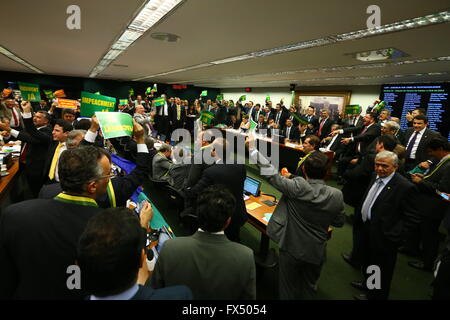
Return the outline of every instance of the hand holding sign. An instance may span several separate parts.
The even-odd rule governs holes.
[[[89,131],[96,133],[98,130],[100,126],[97,118],[96,115],[93,115],[91,118],[91,125]]]
[[[28,101],[22,101],[21,104],[23,112],[24,113],[31,113],[31,103]]]
[[[144,136],[144,128],[138,123],[134,120],[133,121],[133,135],[135,140],[137,144],[143,144],[145,143]]]

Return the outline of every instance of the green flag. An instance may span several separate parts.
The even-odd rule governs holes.
[[[239,99],[239,101],[245,101],[246,99],[246,95],[242,95]]]
[[[47,98],[47,99],[51,100],[55,98],[53,92],[50,90],[43,90]]]
[[[230,99],[229,104],[230,107],[234,107],[235,105],[233,101],[231,100]]]
[[[18,83],[20,92],[21,90],[21,95],[23,99],[23,100],[33,102],[39,102],[41,99],[39,88],[39,85],[35,84],[19,82]]]
[[[134,90],[132,87],[129,91],[129,95],[134,95]]]
[[[207,111],[202,111],[200,114],[200,121],[207,125],[210,125],[212,120],[214,119],[214,113]]]
[[[90,117],[96,112],[113,112],[115,108],[116,98],[85,92],[81,92],[81,101],[80,116],[85,117]]]
[[[101,128],[104,138],[107,139],[126,136],[132,136],[133,130],[133,120],[130,114],[119,112],[95,112]]]
[[[162,97],[156,99],[154,99],[153,102],[155,106],[164,106],[165,104],[165,99]]]
[[[208,92],[207,94],[207,90],[205,90],[201,92],[200,96],[203,96],[201,97],[206,96],[207,96]]]
[[[291,91],[291,105],[295,105],[295,91]]]
[[[249,132],[251,132],[255,130],[257,126],[257,123],[251,118],[253,117],[249,117],[250,123]]]
[[[303,117],[297,113],[293,112],[290,112],[291,115],[301,124],[305,125],[309,123],[308,120]]]
[[[152,87],[151,92],[157,92],[157,85],[156,82],[153,86],[153,89]]]
[[[381,102],[374,106],[374,109],[373,107],[372,111],[376,111],[378,112],[382,110],[386,107],[386,103],[385,101],[381,101]]]
[[[347,114],[357,114],[361,113],[361,106],[359,105],[348,105],[344,107],[344,113]]]
[[[265,99],[266,103],[268,101],[270,101],[270,96],[268,93]]]
[[[119,103],[120,105],[124,105],[128,104],[128,99],[119,99]]]
[[[223,100],[224,100],[224,95],[222,94],[218,94],[216,98],[216,100],[220,100],[218,101]]]
[[[147,94],[151,93],[152,89],[153,88],[149,87],[146,89],[146,94]]]

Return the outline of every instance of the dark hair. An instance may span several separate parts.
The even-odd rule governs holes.
[[[231,217],[235,209],[236,201],[234,197],[226,187],[222,185],[212,185],[202,192],[197,199],[197,205],[196,214],[197,212],[199,226],[202,230],[210,232],[217,232],[223,230],[226,222],[229,217]]]
[[[43,114],[45,119],[49,122],[51,121],[51,117],[49,113],[47,111],[41,110],[36,112],[36,113],[40,113]]]
[[[426,110],[423,108],[417,108],[412,111],[417,110],[418,111],[420,115],[426,115]]]
[[[141,252],[145,245],[146,238],[145,231],[140,225],[139,220],[135,214],[129,209],[120,207],[107,209],[97,214],[89,220],[86,227],[79,240],[77,261],[81,270],[82,278],[82,287],[88,292],[97,296],[103,297],[120,293],[130,288],[136,282],[137,276],[140,266]]]
[[[413,120],[413,121],[416,120],[422,120],[425,122],[423,123],[428,123],[428,119],[425,115],[421,114],[420,114],[416,116],[415,116]]]
[[[88,130],[90,130],[89,129],[91,125],[91,121],[88,119],[80,119],[75,123],[74,127],[75,129]]]
[[[397,142],[395,138],[392,134],[387,134],[380,136],[377,139],[378,144],[379,143],[383,143],[384,149],[389,151],[393,151],[395,148],[397,144]]]
[[[104,173],[99,162],[104,155],[110,160],[112,160],[108,152],[101,148],[93,146],[85,146],[73,149],[68,149],[61,153],[58,170],[61,186],[64,191],[79,194],[84,193],[86,184],[100,177]]]
[[[317,150],[318,150],[318,149],[320,145],[320,138],[314,135],[308,135],[305,139],[305,140],[309,138],[309,144],[314,145],[314,149]]]
[[[307,175],[309,179],[324,179],[325,176],[327,172],[328,164],[328,157],[324,154],[320,152],[313,152],[304,162],[303,166]]]
[[[438,136],[433,138],[426,144],[425,149],[426,150],[430,150],[434,151],[438,150],[442,148],[444,152],[445,151],[450,151],[450,144],[445,138],[441,136]]]
[[[315,110],[315,107],[311,105],[307,107],[310,108],[314,110]]]
[[[73,130],[73,125],[68,122],[61,119],[58,119],[55,124],[63,128],[63,132],[68,132],[72,130]]]
[[[154,149],[154,140],[150,137],[146,136],[148,137],[145,137],[144,141],[147,146],[148,150],[150,150]]]
[[[65,108],[67,109],[63,109],[62,114],[63,117],[65,114],[71,114],[75,116],[75,111],[72,109]]]
[[[378,113],[376,112],[368,112],[367,115],[368,115],[374,120],[376,120],[378,117]]]

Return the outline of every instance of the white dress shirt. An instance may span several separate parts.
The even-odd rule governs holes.
[[[416,152],[419,144],[421,140],[426,129],[426,126],[425,128],[418,132],[416,139],[411,151],[410,157],[411,159],[415,159],[416,157]],[[408,141],[406,148],[406,150],[408,146],[415,134],[415,132],[413,132],[413,133]]]

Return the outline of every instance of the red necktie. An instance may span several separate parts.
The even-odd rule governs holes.
[[[14,123],[15,125],[11,127],[17,127],[19,126],[19,122],[16,115],[14,111],[15,111],[13,107],[11,110],[13,118],[14,118]]]
[[[26,163],[26,155],[28,151],[29,147],[29,144],[25,142],[21,151],[19,159],[20,163]]]
[[[318,135],[320,138],[321,134],[322,128],[326,120],[326,119],[327,118],[323,119],[321,123],[319,128]]]

